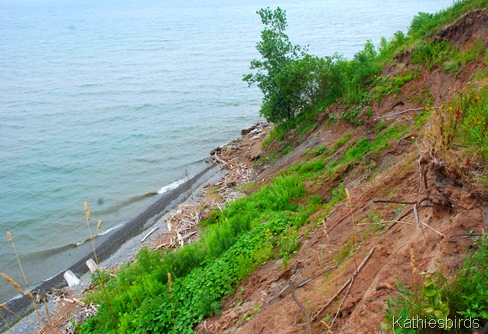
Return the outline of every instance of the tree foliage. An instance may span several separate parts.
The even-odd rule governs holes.
[[[302,112],[307,105],[314,102],[319,84],[317,66],[323,59],[305,54],[307,49],[291,43],[288,36],[285,32],[287,25],[286,12],[280,8],[272,11],[269,7],[261,9],[257,13],[261,16],[261,20],[265,27],[261,33],[261,40],[256,47],[263,59],[252,59],[250,69],[255,72],[244,76],[243,80],[250,85],[256,84],[264,94],[260,114],[268,120],[277,123],[294,118]]]

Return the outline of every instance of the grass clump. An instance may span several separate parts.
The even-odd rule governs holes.
[[[397,140],[407,132],[409,128],[408,127],[397,124],[385,130],[373,140],[369,140],[368,138],[362,138],[353,145],[336,161],[326,166],[328,171],[329,171],[336,167],[342,166],[358,162],[359,160],[374,157],[382,151],[390,146],[392,140]]]
[[[306,149],[304,153],[307,155],[317,156],[321,155],[325,152],[327,151],[327,147],[322,145],[316,147],[312,150],[308,148]]]
[[[381,102],[383,98],[392,94],[399,94],[402,86],[416,78],[417,74],[413,72],[409,72],[404,75],[401,75],[392,77],[388,75],[384,76],[373,76],[373,83],[372,94],[375,101]]]
[[[413,50],[412,55],[412,62],[415,64],[419,64],[429,70],[436,68],[439,68],[443,71],[450,74],[455,75],[460,72],[464,65],[475,60],[482,55],[485,50],[483,43],[479,41],[462,53],[458,48],[445,41],[440,40],[435,42],[424,41]]]
[[[335,265],[338,265],[344,262],[349,259],[358,251],[360,246],[356,244],[356,238],[357,237],[353,236],[345,242],[341,247],[336,255],[334,256],[333,261]]]
[[[334,143],[333,148],[331,154],[334,154],[340,148],[345,145],[346,142],[351,138],[352,134],[350,133],[346,133],[345,135]]]

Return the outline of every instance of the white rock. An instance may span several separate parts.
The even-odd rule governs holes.
[[[90,258],[90,259],[86,261],[86,264],[89,269],[91,273],[93,273],[100,269],[98,265],[96,264],[94,260]]]
[[[69,270],[65,272],[63,276],[64,278],[67,282],[69,287],[72,287],[77,285],[80,283],[80,279],[78,279],[74,273],[70,270]]]

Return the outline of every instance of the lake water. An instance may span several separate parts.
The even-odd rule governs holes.
[[[240,79],[247,73],[251,59],[258,57],[255,46],[259,40],[262,25],[256,11],[266,6],[277,7],[276,1],[240,0],[228,1],[106,0],[0,0],[0,270],[20,281],[14,252],[7,240],[6,231],[11,232],[27,277],[32,285],[62,271],[81,256],[75,245],[88,237],[82,202],[88,201],[93,221],[103,220],[103,230],[112,229],[131,219],[173,183],[202,169],[210,150],[240,135],[240,130],[257,120],[261,96],[257,88],[250,88]],[[452,4],[452,0],[370,1],[348,0],[290,0],[278,4],[287,11],[289,39],[295,44],[309,45],[309,53],[324,56],[338,52],[349,57],[361,49],[367,38],[378,44],[381,36],[389,37],[398,30],[406,31],[414,15],[420,11],[435,12]],[[0,281],[0,302],[16,295],[15,289]]]

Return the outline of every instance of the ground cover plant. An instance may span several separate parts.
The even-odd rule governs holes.
[[[488,234],[480,237],[473,237],[477,242],[478,249],[467,256],[462,267],[451,281],[440,272],[432,274],[424,274],[425,281],[408,287],[403,283],[399,282],[397,287],[398,291],[398,297],[389,300],[386,315],[386,323],[382,324],[385,329],[390,329],[395,333],[401,333],[434,332],[426,326],[421,327],[406,323],[405,319],[419,319],[436,322],[436,328],[441,328],[452,333],[472,333],[472,329],[481,329],[488,320],[488,306],[486,302],[488,298]]]

